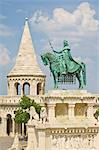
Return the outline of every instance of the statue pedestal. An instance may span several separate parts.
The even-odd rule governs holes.
[[[56,89],[58,90],[49,90],[47,94],[47,95],[60,96],[61,95],[62,96],[75,95],[80,95],[78,96],[83,95],[91,95],[91,93],[88,93],[87,90],[60,90]]]
[[[35,121],[30,121],[30,119],[27,125],[28,129],[27,127],[28,131],[28,142],[26,150],[46,150],[45,147],[46,143],[45,140],[46,142],[45,137],[46,133],[44,132],[46,131],[45,128],[46,130],[45,126],[47,125],[43,124],[42,124],[39,122],[35,124]]]
[[[74,122],[73,126],[76,127],[77,123],[80,122],[80,125],[85,126],[90,126],[92,125],[93,127],[96,122],[95,119],[93,115],[93,107],[95,103],[95,96],[91,93],[87,92],[87,90],[60,90],[56,89],[58,90],[53,90],[47,91],[49,92],[44,95],[44,100],[46,101],[48,113],[48,119],[50,124],[54,123],[54,125],[56,121],[58,121],[62,124],[66,124]],[[62,117],[62,121],[61,123],[61,119]],[[79,127],[79,124],[78,125]]]
[[[26,150],[37,150],[37,138],[35,126],[35,122],[34,121],[30,121],[30,119],[27,125],[28,137],[28,142]]]
[[[38,134],[38,139],[39,143],[38,150],[46,150],[46,125],[44,124],[39,124],[37,128]],[[51,150],[49,148],[49,144],[48,146],[47,144],[48,148],[47,150]]]

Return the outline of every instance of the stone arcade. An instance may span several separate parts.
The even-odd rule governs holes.
[[[26,130],[22,123],[19,127],[14,121],[14,114],[17,109],[20,98],[26,93],[30,98],[34,99],[38,103],[39,103],[46,108],[47,116],[47,122],[43,122],[39,121],[35,122],[34,120],[29,120],[27,127],[28,141],[26,150],[96,150],[96,143],[95,145],[96,140],[95,140],[99,132],[99,126],[93,116],[94,111],[94,106],[96,102],[98,95],[92,94],[84,90],[52,90],[45,94],[45,76],[41,70],[37,62],[35,52],[32,42],[27,19],[26,20],[18,54],[15,65],[7,76],[8,80],[8,96],[0,96],[0,136],[15,136],[16,133],[23,134]],[[27,92],[26,88],[28,88],[28,94]]]

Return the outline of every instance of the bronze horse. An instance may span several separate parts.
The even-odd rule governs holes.
[[[53,54],[48,52],[49,53],[45,53],[41,55],[41,58],[44,64],[45,65],[49,65],[49,67],[54,79],[54,88],[57,89],[58,87],[58,83],[57,79],[59,75],[61,75],[63,72],[69,73],[71,73],[67,71],[67,72],[66,71],[66,70],[63,66],[62,61],[60,61],[59,57],[55,57],[57,56]],[[79,63],[81,64],[76,64],[79,66],[76,66],[76,70],[74,69],[75,71],[70,74],[75,74],[77,79],[78,79],[79,83],[79,89],[83,89],[86,84],[86,67],[84,63],[82,62]]]

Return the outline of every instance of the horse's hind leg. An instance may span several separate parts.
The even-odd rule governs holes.
[[[79,89],[83,89],[83,82],[81,74],[81,68],[76,74],[76,76],[79,82]]]
[[[76,73],[76,76],[78,80],[79,84],[79,89],[81,89],[81,84],[80,80],[79,75],[80,74]]]

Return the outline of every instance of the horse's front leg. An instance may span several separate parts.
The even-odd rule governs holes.
[[[57,75],[56,73],[53,73],[54,83],[54,89],[57,89],[58,88]]]

